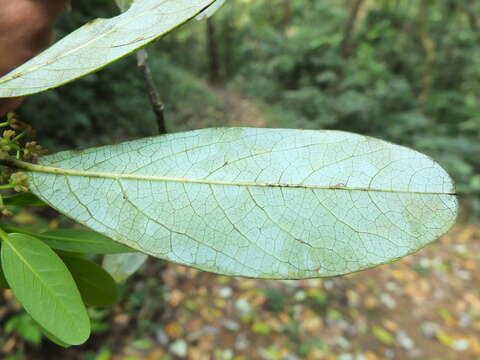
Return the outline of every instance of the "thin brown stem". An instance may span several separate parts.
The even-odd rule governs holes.
[[[156,86],[148,61],[148,54],[146,50],[142,49],[136,53],[137,61],[137,65],[143,76],[146,84],[150,102],[155,115],[159,134],[163,134],[167,133],[165,121],[164,110],[164,105],[162,101],[157,87]]]

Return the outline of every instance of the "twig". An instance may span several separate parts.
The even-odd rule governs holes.
[[[148,55],[147,50],[143,49],[136,52],[137,62],[137,67],[139,68],[143,75],[148,92],[151,105],[156,118],[158,129],[158,134],[163,134],[167,133],[165,122],[164,111],[164,105],[162,101],[158,90],[155,84],[150,67],[148,63]]]

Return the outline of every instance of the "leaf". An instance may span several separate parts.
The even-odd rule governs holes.
[[[386,345],[390,346],[394,344],[395,343],[395,339],[392,334],[383,328],[379,326],[374,326],[372,330],[373,334],[378,340]]]
[[[97,19],[88,23],[62,39],[40,54],[11,72],[0,78],[0,97],[12,97],[33,94],[51,89],[75,80],[98,70],[134,52],[168,33],[196,16],[212,4],[215,0],[177,0],[173,1],[157,0],[136,0],[126,12],[110,19]]]
[[[118,254],[106,255],[103,260],[103,265],[104,269],[108,271],[112,276],[116,282],[123,282],[130,276],[138,270],[146,261],[148,257],[146,254],[138,253]]]
[[[63,347],[63,348],[67,348],[71,346],[71,345],[66,343],[62,341],[58,338],[43,328],[39,325],[38,325],[41,331],[46,338],[57,345]]]
[[[210,17],[214,15],[225,2],[225,0],[216,0],[214,4],[212,5],[207,9],[198,15],[197,14],[196,20],[198,20],[200,21]],[[118,0],[120,1],[122,0]]]
[[[62,259],[74,278],[83,300],[88,305],[101,307],[114,305],[118,301],[119,295],[118,287],[113,278],[102,267],[91,261],[85,259],[74,257],[62,257]]]
[[[126,253],[133,252],[134,250],[116,242],[105,236],[94,231],[79,229],[60,229],[45,232],[35,235],[54,249],[71,252],[89,254],[107,254]]]
[[[5,275],[16,297],[33,319],[49,332],[65,343],[77,345],[86,341],[90,333],[90,325],[88,316],[75,283],[67,268],[58,256],[44,243],[30,236],[22,234],[10,234],[3,240],[1,256]]]
[[[138,140],[121,144],[80,151],[69,151],[40,158],[40,166],[16,162],[17,166],[29,170],[30,189],[38,196],[63,213],[107,236],[140,251],[159,258],[213,272],[250,277],[295,279],[345,274],[389,262],[416,251],[434,240],[449,229],[456,219],[458,205],[452,181],[444,170],[430,158],[412,150],[376,139],[346,132],[275,129],[232,128],[228,129],[207,129]]]
[[[30,193],[21,193],[12,195],[4,196],[3,197],[3,201],[5,206],[46,206],[46,205],[43,201],[39,199],[34,195]]]

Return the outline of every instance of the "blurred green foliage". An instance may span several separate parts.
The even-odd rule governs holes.
[[[191,23],[149,47],[152,68],[166,106],[167,127],[171,131],[210,126],[233,125],[235,119],[226,103],[215,89],[233,89],[261,104],[269,126],[297,128],[346,130],[375,136],[425,152],[445,166],[457,182],[459,191],[472,194],[480,192],[480,45],[480,4],[467,0],[361,0],[358,13],[353,11],[355,1],[317,0],[229,0],[212,19],[218,64],[216,69],[219,81],[214,88],[207,83],[212,62],[206,21]],[[44,144],[51,147],[83,146],[154,134],[155,124],[140,73],[136,70],[134,58],[130,58],[73,84],[32,98],[22,109],[22,114],[38,128]],[[86,0],[80,0],[74,3],[74,11],[63,18],[62,31],[69,31],[93,17],[114,15],[117,10],[108,2],[91,3]],[[347,30],[348,22],[354,22],[351,31]],[[472,205],[479,207],[477,199]]]

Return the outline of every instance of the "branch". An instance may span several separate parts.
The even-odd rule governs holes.
[[[142,73],[144,78],[145,83],[147,87],[150,102],[157,121],[158,131],[159,134],[163,134],[167,133],[165,122],[164,111],[164,105],[160,97],[160,95],[153,78],[151,70],[148,63],[148,54],[145,49],[141,49],[136,53],[137,61],[137,66]]]

